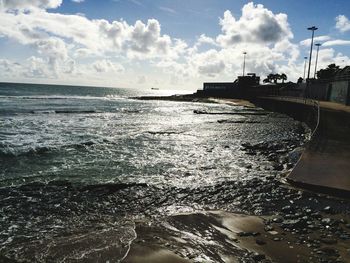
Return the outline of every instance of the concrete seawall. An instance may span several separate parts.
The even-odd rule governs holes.
[[[254,100],[255,104],[265,109],[286,114],[298,120],[306,123],[314,132],[312,137],[296,166],[288,176],[288,181],[293,184],[316,191],[346,197],[350,197],[350,107],[348,107],[333,103],[321,102],[318,107],[312,101],[306,102],[301,99],[272,98],[266,97]]]

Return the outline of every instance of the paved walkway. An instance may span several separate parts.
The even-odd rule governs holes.
[[[347,106],[331,102],[321,101],[319,103],[320,107],[319,124],[298,163],[288,177],[288,180],[298,185],[311,188],[317,191],[325,191],[332,194],[341,195],[350,197],[350,106]],[[275,97],[271,98],[264,98],[270,100],[287,101],[305,105],[305,100],[298,98]],[[313,101],[307,99],[306,104],[310,105],[314,105]]]
[[[348,106],[338,103],[327,101],[317,101],[320,105],[321,108],[332,110],[341,111],[350,113],[350,106]],[[309,99],[305,99],[297,97],[264,97],[266,98],[274,100],[285,101],[290,101],[303,104],[314,105],[314,102],[316,101]]]

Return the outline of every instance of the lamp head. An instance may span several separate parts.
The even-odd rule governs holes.
[[[306,29],[311,30],[313,31],[319,29],[317,27],[313,26]]]

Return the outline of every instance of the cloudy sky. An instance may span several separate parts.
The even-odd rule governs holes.
[[[242,71],[243,51],[247,52],[247,72],[255,72],[263,77],[270,73],[284,73],[293,81],[303,74],[304,57],[308,55],[311,32],[305,28],[315,25],[320,28],[316,32],[316,41],[322,44],[319,55],[319,67],[324,67],[333,62],[341,66],[350,65],[350,2],[346,0],[296,0],[292,1],[270,0],[261,0],[257,2],[238,0],[60,0],[0,0],[0,81],[86,85],[145,88],[155,87],[163,89],[184,89],[195,90],[202,87],[203,81],[233,81]]]

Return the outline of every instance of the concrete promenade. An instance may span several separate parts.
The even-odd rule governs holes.
[[[298,120],[306,122],[314,131],[311,139],[297,164],[288,177],[289,182],[310,189],[335,195],[350,197],[350,106],[343,105],[331,102],[322,101],[317,104],[311,100],[306,100],[299,98],[277,97],[264,97],[257,100],[259,106],[273,110],[285,113]]]

